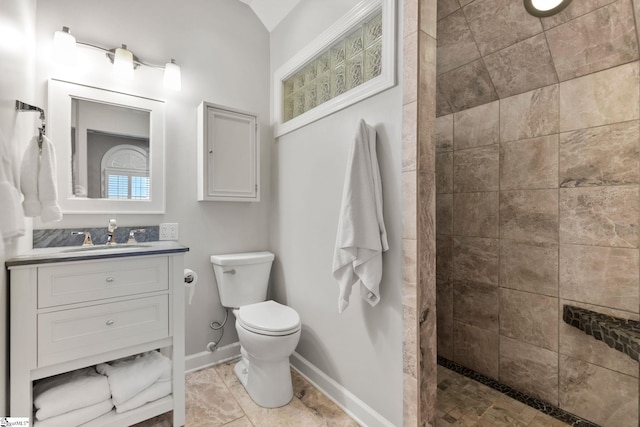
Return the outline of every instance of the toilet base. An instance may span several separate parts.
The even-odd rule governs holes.
[[[247,369],[248,362],[244,356],[243,356],[240,361],[235,364],[234,369],[234,373],[246,390],[247,385],[248,375],[248,367]]]
[[[244,355],[234,368],[234,372],[254,402],[262,407],[269,408],[274,408],[283,406],[289,403],[293,397],[293,393],[291,375],[289,363],[289,357],[277,362],[268,362],[252,359],[248,354],[246,358]]]

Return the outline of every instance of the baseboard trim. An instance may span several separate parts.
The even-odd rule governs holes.
[[[342,409],[346,413],[362,426],[373,427],[394,427],[396,426],[340,384],[335,381],[298,353],[294,352],[290,359],[291,366],[308,381]]]
[[[213,352],[206,351],[186,356],[185,359],[185,372],[187,373],[203,369],[215,365],[220,364],[239,357],[240,355],[240,346],[239,342],[236,342],[219,348]]]

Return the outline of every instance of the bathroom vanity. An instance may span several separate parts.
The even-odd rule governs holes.
[[[119,414],[113,411],[86,424],[90,426],[128,426],[168,411],[173,411],[173,426],[183,426],[185,422],[184,347],[184,288],[183,279],[184,253],[189,249],[174,242],[163,241],[134,245],[116,245],[112,247],[72,247],[36,249],[7,261],[10,283],[10,416],[33,418],[32,392],[33,382],[43,378],[157,349],[172,360],[172,394],[133,410]]]

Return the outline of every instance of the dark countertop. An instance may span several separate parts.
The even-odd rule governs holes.
[[[615,317],[596,312],[586,309],[568,305],[564,305],[563,310],[563,320],[567,323],[579,329],[598,340],[605,342],[608,346],[625,354],[634,360],[640,361],[640,322],[633,320]]]
[[[99,245],[84,247],[80,246],[70,247],[58,247],[33,249],[10,259],[6,260],[5,265],[8,269],[15,267],[64,262],[116,258],[186,252],[190,249],[174,241],[156,241],[154,242],[144,242],[133,245],[123,244],[118,244],[113,246]]]

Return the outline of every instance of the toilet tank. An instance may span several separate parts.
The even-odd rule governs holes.
[[[216,255],[212,255],[210,259],[213,266],[219,292],[221,303],[224,307],[234,308],[266,300],[270,271],[275,255],[269,252],[253,252],[249,253],[243,253]]]

